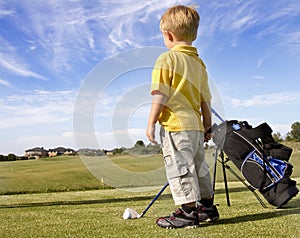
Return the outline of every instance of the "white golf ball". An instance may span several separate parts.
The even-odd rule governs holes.
[[[131,214],[129,209],[128,208],[124,211],[123,215],[123,219],[130,219],[131,218]]]

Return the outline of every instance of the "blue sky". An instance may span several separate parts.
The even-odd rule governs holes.
[[[116,77],[109,81],[100,75],[95,83],[104,91],[98,92],[93,117],[93,129],[98,143],[91,142],[87,139],[85,144],[79,144],[74,137],[74,112],[77,98],[91,72],[111,58],[133,49],[142,49],[146,47],[164,47],[159,27],[159,18],[167,8],[175,4],[198,5],[201,18],[198,38],[194,43],[207,66],[211,81],[216,90],[214,95],[219,99],[216,106],[225,119],[247,120],[254,126],[262,122],[268,122],[275,132],[280,132],[283,136],[290,131],[291,124],[300,120],[299,106],[300,102],[300,8],[298,0],[262,1],[221,1],[160,1],[156,0],[142,1],[125,0],[121,1],[96,0],[86,1],[36,1],[26,0],[20,1],[0,0],[0,154],[14,153],[20,155],[27,149],[37,146],[48,148],[62,146],[76,148],[86,146],[94,148],[110,148],[133,145],[138,138],[148,143],[144,135],[151,97],[146,93],[151,79],[150,59],[146,67],[129,69]],[[127,105],[126,117],[121,120],[120,109]],[[115,65],[108,65],[106,70],[116,71]],[[130,139],[120,139],[124,133],[129,135]],[[154,49],[153,54],[160,51]]]

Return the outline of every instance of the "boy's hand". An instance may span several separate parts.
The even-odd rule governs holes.
[[[206,130],[204,136],[204,141],[207,142],[214,136],[214,132],[215,132],[217,128],[217,124],[215,123],[210,127],[208,127],[210,128]]]
[[[211,133],[206,133],[204,138],[204,142],[207,142],[212,138]]]
[[[155,124],[153,125],[148,125],[146,132],[146,135],[150,142],[156,144],[157,144],[156,140],[155,139]]]
[[[155,125],[164,106],[168,98],[167,96],[162,93],[158,92],[160,91],[154,91],[156,92],[152,92],[153,97],[151,109],[148,121],[148,126],[146,131],[146,135],[150,142],[157,144],[157,143],[155,140]]]
[[[205,130],[204,137],[204,142],[208,142],[212,137],[212,127],[210,127],[206,132]]]

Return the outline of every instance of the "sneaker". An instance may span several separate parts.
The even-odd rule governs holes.
[[[178,228],[195,228],[199,226],[199,223],[197,211],[194,211],[189,214],[182,210],[183,209],[178,208],[175,212],[168,216],[159,218],[156,221],[157,225],[161,227],[169,229]]]
[[[219,218],[219,213],[217,209],[216,205],[214,205],[210,207],[209,208],[202,205],[201,205],[196,209],[198,210],[198,214],[199,222],[214,222],[218,220]]]

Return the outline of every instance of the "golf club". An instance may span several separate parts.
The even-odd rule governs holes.
[[[126,208],[123,214],[123,218],[126,219],[138,219],[144,216],[148,210],[158,198],[168,186],[169,185],[168,181],[161,189],[158,193],[153,199],[150,203],[144,210],[141,214],[140,214],[133,209],[131,208]],[[223,122],[225,122],[224,121],[220,115],[212,108],[211,109],[212,113],[217,117]],[[212,131],[213,127],[217,126],[216,125],[215,123],[210,130],[205,133],[207,133]],[[216,163],[215,161],[214,170],[216,170]],[[214,175],[214,181],[215,179],[215,173]]]
[[[211,112],[222,122],[224,122],[224,119],[213,109],[215,108],[211,108]]]
[[[158,193],[153,199],[150,203],[144,210],[141,214],[138,214],[134,209],[130,208],[126,208],[125,212],[123,214],[123,218],[126,219],[138,219],[144,216],[145,214],[148,210],[158,198],[161,194],[167,187],[169,185],[168,181],[161,189]]]

